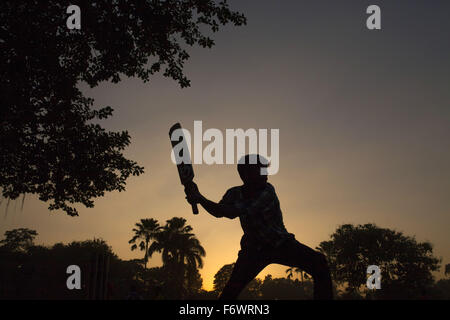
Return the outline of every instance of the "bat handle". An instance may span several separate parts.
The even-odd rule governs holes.
[[[192,204],[192,210],[194,215],[197,215],[199,213],[197,204]]]
[[[197,204],[195,203],[191,205],[192,207],[192,211],[194,215],[197,215],[199,213]],[[192,183],[185,184],[185,194],[188,189],[192,189],[192,188],[194,184],[191,182]]]

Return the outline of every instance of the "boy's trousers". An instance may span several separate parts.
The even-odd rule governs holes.
[[[284,265],[291,267],[297,267],[311,275],[314,281],[314,299],[333,299],[331,278],[327,262],[324,255],[302,244],[294,239],[288,239],[276,248],[264,248],[259,250],[248,248],[242,248],[239,252],[231,277],[222,292],[219,298],[221,300],[231,300],[236,299],[249,282],[253,280],[266,266],[273,263]]]

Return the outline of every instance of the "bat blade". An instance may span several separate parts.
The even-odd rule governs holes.
[[[188,152],[188,146],[184,136],[182,132],[174,132],[177,130],[182,130],[180,123],[177,123],[171,127],[169,131],[169,137],[171,141],[172,148],[180,144],[180,151],[177,155],[174,151],[174,153],[181,184],[185,186],[185,188],[189,188],[192,184],[194,176],[194,173],[191,161],[190,154],[184,154],[184,152]],[[194,214],[198,214],[198,208],[196,204],[192,204],[192,209]],[[176,133],[179,139],[172,139],[174,133]]]

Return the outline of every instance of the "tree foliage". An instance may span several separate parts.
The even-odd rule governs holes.
[[[104,241],[100,239],[81,241],[74,241],[68,244],[58,243],[51,246],[42,246],[30,245],[25,250],[15,251],[9,250],[5,247],[0,247],[0,294],[0,298],[15,299],[86,299],[88,285],[94,273],[93,257],[106,255],[110,257],[109,279],[108,283],[114,284],[115,290],[108,293],[108,298],[121,299],[127,294],[128,286],[137,271],[133,266],[122,261],[114,254],[111,247]],[[78,265],[82,271],[82,290],[68,290],[66,285],[67,277],[66,269],[71,265]]]
[[[434,287],[431,291],[431,298],[436,299],[450,300],[450,279],[442,279],[438,281],[437,282]]]
[[[301,282],[297,279],[293,280],[289,278],[273,278],[269,275],[267,275],[261,285],[259,289],[261,291],[261,295],[263,299],[274,300],[286,300],[297,299],[304,300],[313,298],[313,283],[311,279]]]
[[[5,232],[5,238],[2,240],[0,240],[0,245],[11,251],[26,251],[29,247],[33,246],[35,237],[39,234],[34,230],[26,228],[20,228],[11,230]]]
[[[230,278],[235,265],[235,263],[227,264],[223,266],[218,271],[215,275],[213,284],[215,293],[218,295],[220,295]],[[260,289],[262,282],[259,278],[255,278],[246,286],[239,296],[240,299],[256,299],[260,298],[261,294]]]
[[[321,242],[318,249],[327,256],[333,279],[339,284],[348,286],[349,291],[358,291],[365,286],[367,279],[367,266],[376,264],[381,270],[381,281],[382,289],[379,294],[384,298],[401,297],[405,298],[417,296],[421,290],[432,285],[434,279],[431,272],[439,270],[440,259],[433,256],[432,245],[428,242],[417,242],[414,237],[405,236],[403,233],[384,228],[380,228],[373,224],[368,224],[355,226],[350,224],[346,224],[339,227],[331,236],[331,240]]]
[[[192,232],[192,227],[186,224],[186,219],[179,217],[175,217],[167,221],[160,231],[156,234],[155,239],[149,247],[149,256],[156,252],[161,253],[164,269],[167,275],[167,281],[165,285],[170,289],[167,294],[173,299],[177,299],[194,295],[201,287],[202,280],[197,270],[203,268],[203,258],[207,254],[200,242]]]
[[[219,294],[222,292],[226,284],[230,278],[234,267],[234,263],[230,264],[227,264],[223,266],[217,272],[214,276],[214,280],[213,285],[214,291],[215,291]]]
[[[66,26],[68,1],[21,1],[5,0],[0,3],[0,188],[5,198],[15,199],[21,194],[37,194],[40,200],[50,203],[49,210],[61,209],[71,216],[79,215],[73,204],[80,203],[87,207],[93,207],[93,199],[113,190],[124,191],[126,181],[130,176],[143,174],[143,168],[134,161],[124,158],[123,151],[130,143],[130,137],[127,131],[113,132],[106,130],[97,123],[113,114],[113,109],[109,106],[94,108],[94,100],[84,96],[77,86],[82,82],[94,87],[103,81],[119,82],[122,76],[137,77],[147,82],[152,74],[162,71],[164,75],[177,81],[182,88],[190,85],[189,81],[183,72],[184,63],[190,57],[185,47],[197,45],[208,48],[215,43],[206,33],[219,31],[219,26],[229,23],[240,25],[247,23],[245,17],[241,14],[230,10],[225,0],[217,4],[211,0],[93,1],[81,0],[76,3],[81,8],[82,22],[81,30],[69,30]]]
[[[301,282],[298,279],[292,280],[291,277],[285,278],[274,278],[269,274],[263,280],[256,278],[251,281],[244,289],[239,296],[239,299],[247,299],[282,300],[299,299],[303,300],[308,299],[312,299],[313,295],[313,283],[311,279]],[[214,291],[216,296],[220,295],[231,276],[235,263],[227,264],[218,270],[214,277]]]
[[[109,257],[108,286],[106,299],[126,299],[129,295],[132,287],[144,299],[216,299],[231,276],[234,264],[224,265],[214,276],[214,291],[201,290],[202,280],[197,267],[193,272],[182,273],[173,263],[166,263],[160,267],[145,269],[140,259],[126,261],[119,259],[112,249],[104,240],[98,239],[72,242],[67,244],[59,243],[49,246],[33,245],[32,239],[37,232],[29,229],[8,230],[0,248],[0,299],[86,299],[92,291],[92,280],[94,275],[104,271],[97,262],[97,256]],[[255,279],[241,292],[240,299],[311,299],[313,295],[313,282],[310,277],[302,282],[288,278],[273,278],[269,275],[263,280]],[[386,298],[397,299],[417,298],[422,299],[450,299],[450,279],[442,279],[422,289],[413,296],[415,290],[414,283],[410,286],[399,286],[395,281],[387,282],[383,275],[382,282],[382,289],[368,294],[357,290],[349,291],[338,290],[336,297],[342,299]],[[66,268],[74,264],[80,266],[82,273],[82,290],[67,290],[66,283],[67,277]],[[170,220],[171,229],[191,233],[192,229],[180,218]],[[10,246],[7,243],[20,244],[18,251],[16,245]],[[383,295],[386,289],[388,295]],[[352,227],[361,228],[365,226]]]
[[[149,247],[151,239],[155,239],[158,233],[161,229],[157,220],[151,218],[149,219],[141,219],[139,223],[136,223],[136,228],[133,228],[134,236],[129,240],[129,244],[132,244],[131,249],[132,251],[138,248],[142,251],[144,251],[144,269],[146,269],[149,256]]]
[[[310,276],[308,276],[308,274],[301,269],[297,267],[290,267],[285,270],[285,271],[287,275],[287,278],[290,279],[294,277],[294,274],[298,274],[300,276],[301,282],[303,282],[305,278],[306,280],[310,278]]]

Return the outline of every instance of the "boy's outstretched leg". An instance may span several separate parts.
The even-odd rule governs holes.
[[[272,258],[272,262],[292,267],[297,267],[311,275],[314,281],[314,299],[321,300],[328,300],[333,299],[332,287],[332,283],[329,268],[325,256],[319,252],[307,247],[294,239],[287,241],[276,250],[271,253]]]
[[[266,261],[257,256],[246,251],[240,250],[238,258],[236,262],[230,278],[219,297],[219,300],[233,300],[237,299],[242,290],[246,287],[248,283],[254,279],[267,265]]]
[[[326,258],[322,253],[318,252],[317,251],[317,255],[315,263],[314,270],[311,274],[314,280],[314,299],[319,300],[329,300],[333,299],[332,282],[329,268],[327,263]]]

